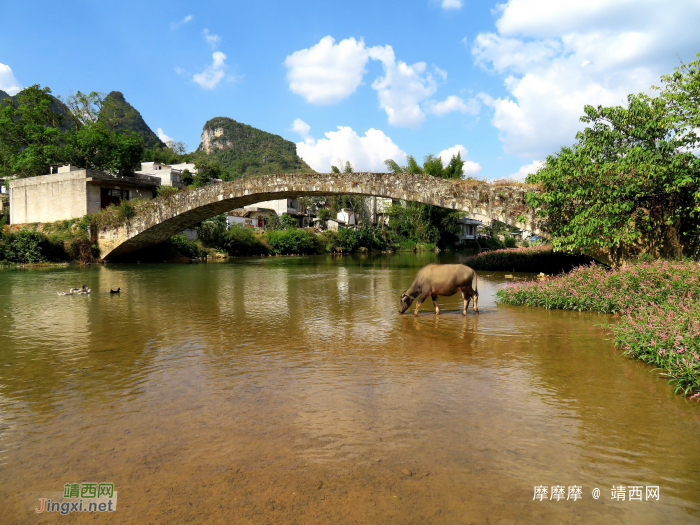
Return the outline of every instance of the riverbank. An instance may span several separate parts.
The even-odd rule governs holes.
[[[697,299],[700,295],[700,265],[691,261],[655,261],[635,264],[622,268],[611,270],[596,265],[578,267],[568,274],[537,281],[510,284],[496,293],[500,303],[567,310],[586,311],[613,314],[620,318],[619,323],[609,326],[617,346],[623,349],[624,353],[655,366],[674,387],[676,392],[700,399],[700,306]]]

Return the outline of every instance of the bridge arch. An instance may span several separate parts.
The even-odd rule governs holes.
[[[541,227],[534,210],[527,206],[525,195],[535,189],[519,184],[493,184],[471,181],[441,179],[424,175],[399,173],[301,174],[295,173],[257,176],[180,192],[169,197],[155,199],[136,207],[134,216],[124,223],[110,225],[108,220],[98,227],[97,237],[101,258],[109,260],[163,241],[175,234],[213,216],[259,202],[292,197],[336,195],[358,195],[388,198],[423,203],[466,212],[476,219],[487,221],[494,219],[542,235]]]

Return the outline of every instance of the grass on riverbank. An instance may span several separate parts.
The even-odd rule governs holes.
[[[464,263],[475,270],[484,271],[504,271],[555,274],[571,271],[575,267],[593,262],[591,258],[583,255],[572,255],[553,251],[551,245],[542,246],[495,250],[468,257]]]
[[[578,267],[568,274],[549,278],[542,282],[527,282],[510,284],[497,292],[497,300],[508,304],[615,314],[620,318],[619,323],[610,326],[616,343],[626,354],[653,365],[674,385],[676,391],[700,399],[700,306],[697,301],[700,296],[700,265],[691,261],[656,261],[636,264],[613,270],[594,265]]]

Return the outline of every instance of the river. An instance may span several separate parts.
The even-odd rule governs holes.
[[[40,499],[63,489],[65,483],[110,482],[119,495],[117,510],[105,517],[115,523],[489,523],[700,523],[700,404],[679,396],[646,365],[626,358],[614,348],[603,327],[613,316],[496,305],[494,292],[507,281],[502,273],[479,272],[480,314],[460,315],[461,297],[443,299],[437,318],[428,299],[418,317],[397,314],[400,293],[410,285],[417,269],[430,262],[456,262],[459,254],[420,255],[278,257],[239,259],[221,263],[173,265],[135,264],[0,271],[0,523],[43,523],[60,519],[55,513],[35,513]],[[55,292],[87,284],[92,295],[60,297]],[[71,522],[90,523],[97,517],[87,512],[70,517]],[[611,499],[613,487],[625,486],[625,501]],[[538,485],[548,488],[547,497],[533,499]],[[564,498],[551,497],[552,486],[563,486]],[[567,499],[570,487],[581,487],[581,497]],[[658,485],[658,501],[645,492]],[[628,488],[641,486],[641,501]]]

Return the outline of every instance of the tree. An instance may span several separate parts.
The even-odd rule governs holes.
[[[68,96],[65,103],[69,110],[73,126],[65,133],[65,156],[68,162],[82,168],[106,171],[122,176],[131,176],[139,166],[144,147],[142,138],[133,132],[116,132],[116,128],[129,116],[119,109],[115,101],[103,94],[96,92],[84,94],[79,91]]]
[[[222,170],[218,163],[205,158],[199,160],[194,164],[198,172],[194,175],[192,185],[195,187],[203,187],[211,183],[211,179],[217,179],[228,180],[228,174]]]
[[[389,227],[395,234],[421,243],[436,243],[445,247],[452,245],[457,239],[457,234],[460,228],[458,221],[462,214],[459,212],[421,203],[408,202],[402,203],[395,201],[388,212],[390,218]],[[413,156],[408,156],[406,166],[401,166],[392,159],[385,160],[385,164],[392,173],[403,173],[424,174],[442,178],[452,178],[457,162],[462,162],[459,157],[453,157],[449,165],[450,171],[446,172],[441,158],[433,155],[427,155],[424,159],[424,163],[421,167]],[[461,163],[459,166],[461,176]]]
[[[465,162],[461,158],[461,153],[459,152],[455,155],[453,155],[449,163],[443,170],[442,174],[442,178],[451,179],[460,179],[464,178],[463,167]]]
[[[181,174],[181,181],[187,186],[193,185],[192,184],[194,180],[192,173],[188,169],[184,169]]]
[[[117,120],[99,116],[104,104],[103,96],[94,92],[86,95],[79,92],[62,102],[50,95],[51,89],[34,85],[21,91],[14,100],[6,99],[8,103],[0,109],[0,174],[25,177],[49,174],[51,165],[70,163],[81,168],[105,171],[120,175],[131,175],[138,166],[143,149],[141,138],[132,133],[119,133],[114,130]]]
[[[576,135],[577,141],[572,147],[562,147],[559,152],[547,157],[544,167],[527,178],[527,182],[540,185],[542,191],[528,195],[529,204],[540,209],[539,215],[545,218],[556,249],[582,251],[593,255],[609,253],[613,262],[642,251],[667,256],[694,252],[698,244],[700,201],[700,160],[688,149],[694,140],[694,131],[687,128],[693,120],[692,110],[680,115],[665,96],[654,98],[643,95],[629,95],[627,107],[585,107],[581,120],[589,125]]]
[[[676,134],[680,134],[687,142],[689,148],[697,148],[700,144],[700,59],[687,65],[683,64],[675,69],[673,74],[661,76],[663,88],[654,88],[660,91],[660,98],[666,103],[666,112],[663,120],[664,126]],[[700,58],[700,53],[696,56]]]
[[[33,85],[21,91],[14,99],[4,99],[5,106],[0,107],[0,176],[10,176],[29,177],[49,173],[50,165],[64,162],[64,153],[61,146],[63,133],[60,129],[65,118],[55,110],[56,99],[51,96],[51,90],[47,87],[42,88],[38,85]]]

